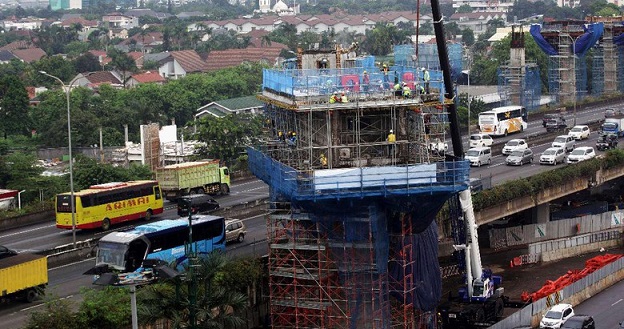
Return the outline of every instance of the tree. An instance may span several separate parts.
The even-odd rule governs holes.
[[[77,320],[72,310],[72,306],[71,302],[65,299],[51,299],[46,301],[42,310],[38,310],[32,313],[24,329],[38,329],[42,328],[53,329],[78,329],[83,328]]]
[[[82,289],[81,294],[84,298],[77,313],[78,322],[82,324],[84,328],[114,329],[127,327],[131,325],[131,318],[130,295],[126,288],[108,286],[101,290],[91,289]]]
[[[253,116],[246,114],[239,114],[235,115],[230,115],[220,118],[209,116],[200,119],[197,124],[198,132],[196,136],[198,140],[206,143],[205,147],[200,148],[199,152],[201,156],[209,158],[217,158],[225,161],[226,163],[237,159],[239,155],[245,152],[245,146],[256,144],[261,135],[262,119],[258,116]]]
[[[467,46],[471,46],[474,44],[475,40],[474,33],[472,30],[473,29],[466,28],[461,30],[462,42]]]
[[[419,35],[430,35],[434,34],[434,28],[432,23],[430,22],[424,22],[420,25],[419,30]]]
[[[223,253],[214,252],[205,257],[198,259],[198,266],[194,268],[196,281],[187,280],[183,281],[179,276],[168,282],[150,285],[143,288],[137,294],[139,309],[139,322],[147,324],[152,324],[156,321],[163,318],[173,320],[173,328],[187,328],[192,324],[190,320],[190,311],[192,307],[195,312],[196,325],[200,328],[221,328],[230,329],[237,328],[244,323],[241,315],[247,304],[247,296],[230,287],[223,285],[224,281],[219,279],[226,275],[226,265],[230,262]],[[191,292],[195,295],[192,299]]]
[[[29,117],[27,116],[29,100],[28,95],[21,79],[13,74],[0,77],[0,124],[5,140],[9,134],[25,134],[29,132],[31,127]]]
[[[459,13],[469,13],[473,12],[473,10],[471,6],[467,4],[463,4],[458,8],[456,12]]]
[[[31,64],[32,70],[30,73],[31,82],[37,85],[43,85],[52,88],[59,88],[59,82],[38,72],[44,71],[51,75],[56,76],[64,82],[68,82],[76,76],[77,72],[74,65],[71,61],[65,59],[60,56],[52,56],[48,57],[45,57]]]
[[[122,81],[124,88],[130,73],[135,72],[137,69],[135,61],[130,56],[123,52],[117,49],[113,48],[106,53],[111,59],[110,65],[121,73]]]
[[[93,72],[100,71],[102,68],[99,61],[97,57],[95,57],[92,53],[86,52],[82,55],[81,55],[74,60],[74,64],[76,71],[82,73],[89,72]]]

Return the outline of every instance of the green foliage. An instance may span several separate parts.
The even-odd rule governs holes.
[[[31,83],[35,85],[43,85],[50,88],[60,88],[59,82],[51,78],[40,73],[41,70],[51,75],[55,76],[65,82],[68,82],[75,77],[77,73],[73,63],[70,61],[65,59],[60,56],[51,56],[49,57],[45,57],[31,64],[32,71],[29,71]]]
[[[109,164],[102,164],[91,158],[80,156],[76,156],[76,163],[74,166],[74,181],[75,189],[78,190],[84,189],[92,185],[114,182],[131,181],[129,180],[151,179],[152,175],[147,173],[147,169],[143,166],[137,167],[129,170],[119,167],[115,167]]]
[[[198,140],[205,142],[207,146],[200,148],[199,152],[202,157],[220,159],[227,163],[232,162],[239,157],[240,154],[244,153],[246,145],[253,145],[257,143],[262,131],[262,118],[259,116],[253,116],[246,114],[240,114],[236,115],[229,115],[222,118],[218,118],[210,116],[204,117],[197,122],[197,132],[196,136]]]
[[[24,329],[79,329],[84,328],[80,324],[76,316],[72,311],[72,305],[70,301],[63,299],[54,298],[46,301],[42,310],[39,310],[32,312]]]
[[[5,140],[9,134],[25,134],[29,132],[30,124],[28,116],[24,116],[28,108],[28,95],[21,79],[13,74],[0,77],[0,110],[0,130],[2,130]]]
[[[243,258],[228,262],[223,266],[222,275],[217,278],[215,283],[221,286],[227,287],[236,291],[246,294],[250,286],[258,284],[262,274],[262,265],[258,258]]]
[[[469,46],[472,46],[474,43],[475,42],[475,38],[473,30],[468,28],[466,28],[461,30],[462,41],[465,45]]]
[[[624,166],[624,150],[609,150],[603,158],[598,158],[585,161],[553,170],[540,173],[531,177],[511,181],[477,193],[473,197],[475,212],[517,198],[537,195],[540,191],[557,186],[559,186],[578,178],[594,176],[597,170]]]
[[[77,57],[74,62],[75,70],[80,73],[91,72],[95,72],[101,70],[101,67],[98,59],[92,53],[85,52],[85,53]]]
[[[77,318],[84,328],[113,329],[128,327],[131,323],[131,318],[130,295],[128,290],[123,288],[108,286],[101,290],[91,289],[82,289],[81,293],[84,299],[77,313]]]
[[[471,6],[467,4],[463,4],[459,8],[458,7],[456,12],[459,13],[471,13],[473,11]]]
[[[236,328],[244,323],[241,314],[247,304],[247,298],[245,294],[236,291],[236,287],[221,285],[225,282],[220,279],[227,275],[226,271],[230,262],[223,253],[214,252],[205,258],[199,258],[198,262],[199,266],[195,268],[195,284],[189,280],[184,281],[177,277],[165,283],[152,285],[142,288],[137,294],[139,309],[139,322],[146,324],[151,324],[162,318],[172,320],[174,328],[188,328],[190,324],[189,315],[190,306],[195,310],[197,324],[199,328]]]
[[[367,30],[365,34],[365,39],[362,43],[361,46],[363,50],[372,55],[386,55],[393,51],[393,46],[401,43],[409,42],[409,31],[400,30],[396,25],[385,22],[377,22],[373,28],[374,29]]]

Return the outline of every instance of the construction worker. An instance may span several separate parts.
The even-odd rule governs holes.
[[[394,84],[394,88],[393,88],[395,97],[399,97],[402,96],[402,88],[401,84],[397,82],[397,83]]]
[[[367,72],[368,71],[363,71],[363,75],[362,84],[363,90],[364,92],[368,92],[369,88],[370,80],[370,78]]]
[[[289,146],[294,147],[296,146],[297,139],[296,132],[292,132],[289,134],[290,136],[287,142]]]
[[[389,132],[389,133],[386,140],[389,143],[388,148],[388,154],[391,156],[394,150],[394,146],[396,142],[396,135],[394,134],[392,128]]]
[[[334,93],[330,96],[329,103],[340,103],[341,101],[340,96],[339,98],[337,92],[332,92]]]
[[[325,157],[324,153],[321,153],[320,156],[320,163],[323,168],[327,167],[327,162],[328,164],[327,160],[326,155]]]
[[[430,75],[428,70],[424,67],[422,67],[423,77],[425,93],[428,94],[429,94],[430,90],[429,89]]]
[[[389,88],[390,84],[389,83],[389,69],[387,65],[385,64],[384,63],[381,70],[383,74],[384,87],[387,88]]]
[[[411,88],[406,84],[408,83],[403,82],[402,95],[403,97],[407,99],[407,98],[411,98]]]
[[[348,101],[348,99],[346,95],[345,96],[345,92],[342,92],[340,100],[341,103],[347,103]]]

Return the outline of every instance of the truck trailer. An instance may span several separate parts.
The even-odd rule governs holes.
[[[220,194],[229,194],[230,188],[230,179],[228,167],[221,167],[218,160],[189,162],[164,166],[156,169],[156,178],[166,199],[173,202],[182,196],[192,194],[209,194],[213,195]]]
[[[38,296],[43,294],[48,282],[47,256],[21,253],[19,254],[10,256],[0,259],[0,297],[4,300],[20,300],[28,302],[34,301]]]

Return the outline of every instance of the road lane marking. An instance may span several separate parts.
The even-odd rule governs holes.
[[[619,299],[619,300],[612,304],[610,305],[613,306],[617,304],[623,300],[624,299]]]

